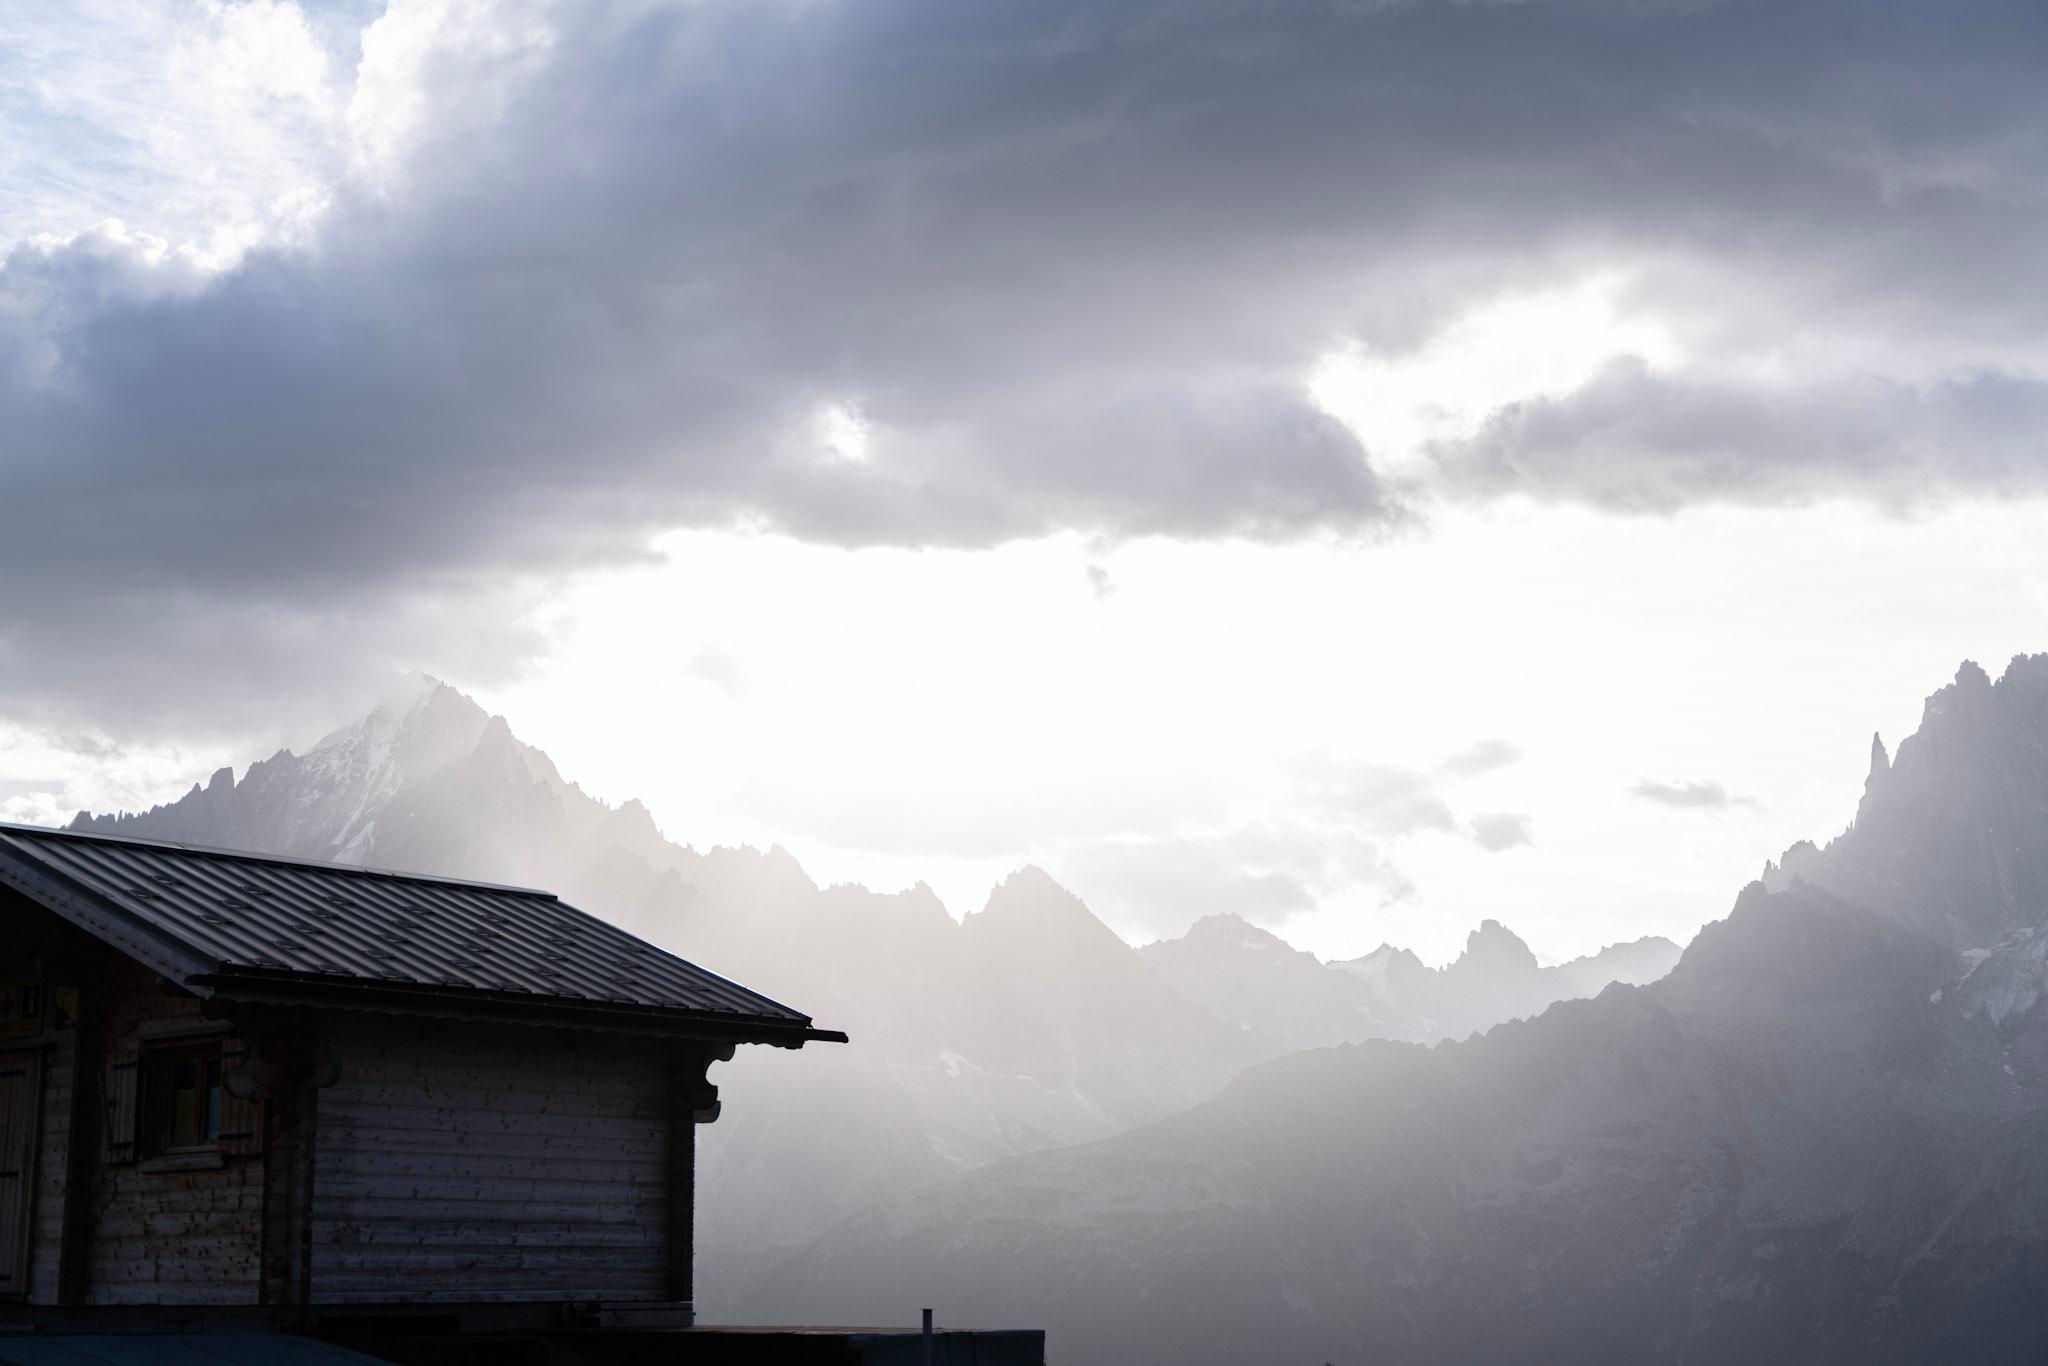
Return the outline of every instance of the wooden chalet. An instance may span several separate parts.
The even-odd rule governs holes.
[[[220,1322],[334,1334],[351,1317],[424,1313],[464,1329],[533,1323],[680,1324],[691,1316],[694,1133],[720,1111],[706,1068],[748,1043],[790,1048],[846,1036],[539,891],[0,824],[0,1325],[23,1329],[81,1322]]]

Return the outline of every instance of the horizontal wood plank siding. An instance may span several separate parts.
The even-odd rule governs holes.
[[[660,1298],[667,1264],[668,1134],[664,1064],[657,1045],[615,1037],[596,1042],[552,1031],[436,1026],[380,1017],[332,1018],[330,1035],[341,1076],[320,1094],[314,1150],[312,1294],[315,1303],[611,1300]]]
[[[229,1155],[218,1169],[152,1172],[136,1161],[103,1163],[95,1176],[92,1223],[85,1257],[87,1302],[102,1305],[253,1305],[259,1302],[264,1169],[260,1155]],[[207,1027],[200,1000],[166,992],[146,969],[126,958],[117,958],[106,982],[95,984],[106,1012],[101,1025],[108,1057],[133,1057],[143,1039],[165,1037],[165,1029]]]
[[[200,1171],[149,1171],[136,1161],[99,1165],[94,1192],[94,1216],[86,1257],[86,1297],[91,1305],[253,1305],[258,1302],[262,1264],[262,1157],[227,1157],[219,1168]],[[99,986],[104,1000],[104,1048],[108,1057],[132,1057],[146,1035],[155,1038],[173,1026],[206,1027],[201,1000],[165,992],[146,968],[118,957],[112,974]]]

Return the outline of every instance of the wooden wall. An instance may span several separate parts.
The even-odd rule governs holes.
[[[336,1013],[326,1023],[340,1078],[319,1093],[316,1109],[312,1211],[312,1297],[315,1303],[509,1301],[665,1299],[669,1284],[670,1146],[669,1089],[663,1052],[656,1044],[623,1036],[577,1035],[550,1029],[500,1029],[427,1020]]]
[[[153,1171],[139,1161],[107,1161],[103,1107],[109,1061],[133,1056],[142,1035],[221,1026],[204,1019],[198,999],[163,987],[148,969],[102,946],[31,903],[10,894],[0,897],[0,980],[41,982],[49,1021],[36,1037],[0,1040],[0,1052],[26,1050],[38,1058],[41,1074],[41,1119],[34,1163],[26,1286],[30,1304],[149,1305],[256,1304],[263,1203],[263,1161],[257,1153],[229,1154],[215,1171]],[[78,1017],[58,1028],[54,1012],[56,987],[77,988]]]
[[[263,1159],[259,1154],[228,1155],[219,1170],[156,1172],[142,1162],[100,1163],[93,1196],[93,1215],[86,1258],[86,1302],[94,1304],[256,1304],[259,1299],[263,1197]],[[110,973],[99,986],[107,1010],[99,1021],[106,1053],[130,1056],[142,1033],[176,1023],[203,1025],[202,1002],[190,996],[166,993],[148,970],[124,957],[109,955]]]
[[[109,1138],[134,1120],[132,1069],[124,1117],[119,1065],[145,1041],[227,1029],[195,998],[165,986],[147,969],[21,901],[0,896],[0,973],[39,974],[80,987],[77,1026],[1,1043],[39,1058],[43,1099],[27,1279],[31,1304],[84,1306],[435,1303],[687,1300],[690,1293],[692,1114],[716,1097],[702,1082],[703,1051],[648,1039],[350,1012],[299,1013],[285,1033],[274,1015],[240,1020],[248,1039],[222,1032],[229,1054],[300,1078],[257,1109],[254,1144],[226,1145],[218,1168],[171,1171]]]

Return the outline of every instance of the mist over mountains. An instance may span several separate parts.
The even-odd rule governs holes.
[[[177,801],[138,815],[79,815],[78,828],[546,887],[632,930],[851,1032],[853,1046],[738,1059],[713,1073],[730,1103],[699,1138],[700,1300],[713,1316],[795,1321],[813,1315],[807,1303],[778,1304],[763,1288],[771,1267],[845,1217],[1012,1157],[1102,1140],[1175,1115],[1217,1095],[1248,1066],[1307,1047],[1374,1038],[1430,1041],[1461,1036],[1619,981],[1651,980],[1677,959],[1676,945],[1652,939],[1546,969],[1517,937],[1492,920],[1474,932],[1463,956],[1441,972],[1390,946],[1351,963],[1326,964],[1232,915],[1206,919],[1180,938],[1133,949],[1043,871],[1024,867],[996,887],[983,908],[957,922],[924,885],[887,895],[852,886],[818,887],[784,849],[692,849],[665,839],[641,804],[605,805],[564,778],[550,759],[451,687],[427,683],[297,755],[287,751],[251,765],[238,781],[225,769]],[[855,1321],[901,1306],[891,1299],[848,1309]]]
[[[1381,1041],[1299,1053],[1259,1065],[1188,1113],[1093,1145],[1017,1158],[841,1225],[767,1280],[765,1298],[821,1313],[919,1290],[962,1318],[1044,1322],[1074,1360],[1417,1362],[1524,1361],[2032,1361],[2048,1328],[2048,1148],[2048,656],[2016,658],[1996,685],[1973,663],[1928,700],[1920,728],[1890,760],[1879,747],[1854,825],[1824,846],[1796,844],[1693,941],[1670,976],[1645,986],[1619,986],[1433,1050]]]

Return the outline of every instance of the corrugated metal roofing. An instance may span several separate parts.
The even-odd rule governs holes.
[[[377,986],[470,999],[523,999],[727,1019],[777,1030],[808,1030],[809,1017],[635,937],[542,891],[101,835],[0,823],[0,881],[6,881],[119,948],[203,994],[238,979]],[[31,875],[8,877],[10,861]]]

